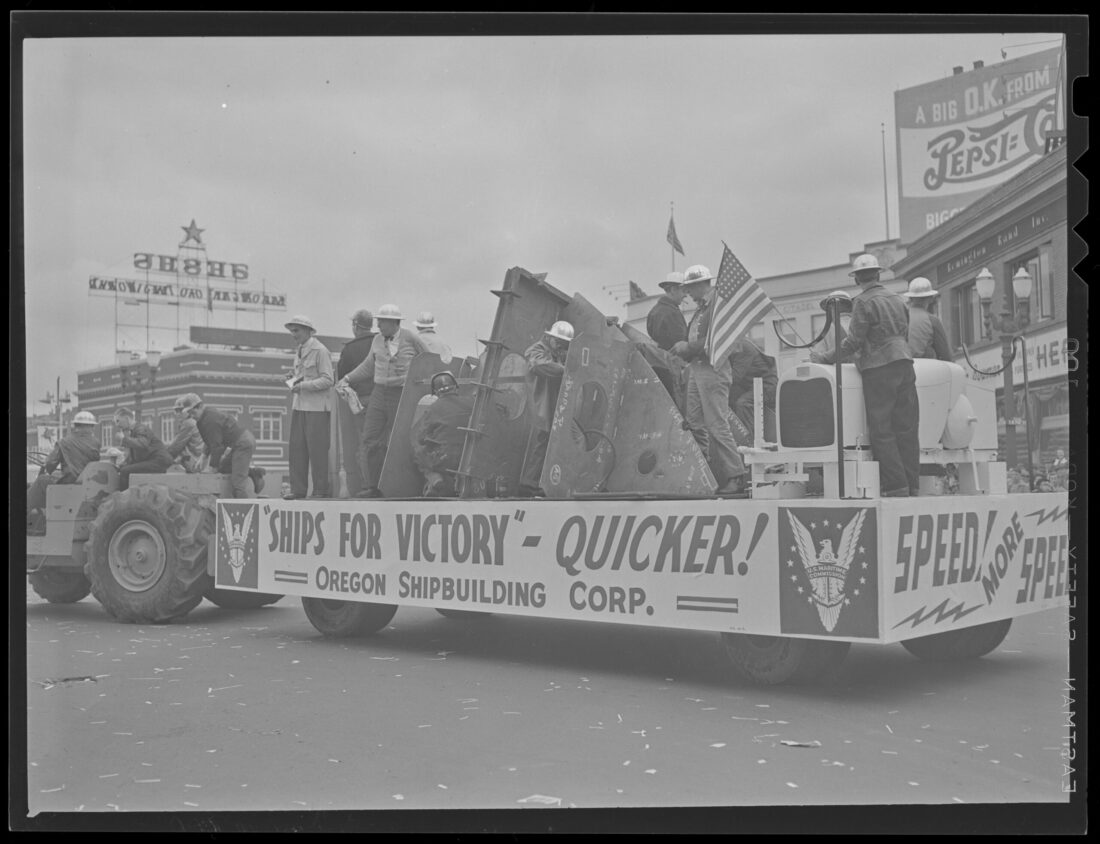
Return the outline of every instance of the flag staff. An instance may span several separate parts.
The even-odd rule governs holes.
[[[672,242],[670,242],[671,271],[675,273],[675,248]],[[673,226],[674,212],[674,202],[670,201],[670,227]]]
[[[884,202],[884,213],[886,233],[886,240],[890,240],[889,229],[888,195],[887,184],[886,149],[885,142],[885,130],[884,123],[881,123],[882,152],[883,172]]]

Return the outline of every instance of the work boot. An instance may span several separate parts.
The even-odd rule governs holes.
[[[357,494],[356,498],[365,499],[373,499],[382,497],[381,491],[376,487],[370,487]]]
[[[523,484],[521,484],[518,489],[517,494],[519,498],[545,498],[545,493],[541,488]]]
[[[728,480],[725,484],[716,491],[717,495],[725,497],[747,497],[745,478],[744,476],[738,476]]]

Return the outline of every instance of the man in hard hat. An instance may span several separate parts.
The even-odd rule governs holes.
[[[293,399],[290,427],[289,452],[290,479],[292,491],[288,500],[307,497],[311,475],[314,498],[330,498],[331,494],[328,460],[330,444],[330,430],[334,380],[331,353],[316,337],[316,328],[308,317],[296,316],[285,324],[296,345],[292,374],[289,380]]]
[[[95,435],[96,418],[88,411],[80,411],[73,417],[71,430],[55,444],[42,467],[38,476],[29,488],[27,496],[28,520],[28,534],[42,536],[45,532],[45,522],[43,511],[46,505],[46,488],[54,484],[75,484],[87,464],[100,458],[101,443]]]
[[[731,369],[731,383],[729,397],[729,407],[750,432],[754,431],[755,411],[755,379],[760,378],[762,382],[764,437],[767,442],[775,442],[775,404],[778,379],[775,358],[764,354],[748,337],[742,337],[733,344],[729,357]]]
[[[879,281],[881,269],[874,255],[864,254],[856,257],[850,274],[862,289],[853,300],[853,310],[847,336],[839,349],[823,356],[822,363],[833,363],[838,353],[842,358],[853,356],[860,372],[872,453],[879,465],[880,488],[884,497],[917,495],[919,491],[919,410],[912,356],[908,343],[908,310],[902,297],[887,290]]]
[[[713,307],[712,275],[707,267],[695,264],[685,272],[684,285],[688,294],[695,300],[697,307],[688,328],[688,338],[675,344],[671,351],[688,363],[688,381],[685,401],[686,421],[704,451],[721,495],[743,495],[745,490],[746,470],[729,425],[729,395],[732,377],[731,363],[728,357],[713,364],[709,359],[706,344]]]
[[[938,293],[927,278],[919,277],[910,281],[907,292],[903,296],[908,300],[909,312],[908,344],[913,358],[933,358],[949,362],[953,361],[945,330],[941,320],[931,311]]]
[[[429,311],[422,311],[418,316],[414,324],[419,335],[426,345],[429,351],[440,356],[444,363],[448,363],[452,355],[451,348],[436,334],[437,324],[433,314]]]
[[[520,497],[545,497],[541,485],[541,477],[554,413],[565,366],[569,345],[574,336],[574,328],[568,321],[558,321],[524,352],[528,370],[526,374],[528,394],[534,422],[522,470],[518,492]]]
[[[688,335],[688,327],[681,308],[685,295],[682,273],[672,272],[659,285],[664,292],[647,316],[646,329],[651,339],[664,351],[670,351],[675,343],[686,340]]]
[[[150,426],[137,422],[133,412],[127,408],[122,408],[115,412],[114,422],[117,429],[115,437],[116,443],[129,451],[129,457],[119,471],[120,491],[127,489],[130,476],[134,474],[156,474],[165,473],[174,462],[165,445],[155,434]]]
[[[455,476],[465,439],[465,428],[468,424],[474,401],[474,394],[461,395],[454,375],[448,371],[440,371],[431,378],[431,394],[421,399],[411,430],[411,441],[414,461],[425,479],[425,496],[453,496],[455,492]]]
[[[365,487],[362,438],[365,416],[363,412],[354,413],[345,400],[338,403],[343,462],[348,497],[356,497]],[[337,380],[342,379],[365,359],[369,353],[374,336],[372,312],[362,308],[352,316],[353,339],[346,343],[337,362],[336,375]],[[347,390],[352,392],[362,408],[366,408],[373,385],[373,372],[369,378],[353,387],[348,386]]]
[[[414,356],[430,350],[421,335],[414,331],[401,327],[403,316],[398,305],[386,304],[377,311],[376,320],[379,333],[374,336],[369,353],[359,365],[341,379],[339,383],[354,386],[367,380],[373,374],[374,387],[364,414],[363,444],[365,488],[358,497],[374,498],[383,497],[379,485],[392,427],[395,420],[409,366]]]
[[[178,400],[174,408],[177,415],[177,422],[176,433],[171,443],[167,444],[169,455],[188,473],[201,472],[204,454],[204,443],[194,418],[182,410]]]
[[[250,498],[263,487],[263,469],[252,469],[251,462],[256,446],[254,435],[228,414],[206,405],[200,396],[194,393],[189,393],[177,399],[174,406],[177,412],[193,420],[202,439],[204,455],[211,470],[229,475],[234,498]],[[249,477],[253,483],[249,485]]]
[[[831,300],[839,300],[841,304],[839,309],[840,331],[840,337],[841,343],[847,336],[847,329],[850,322],[852,308],[850,295],[844,291],[837,290],[832,292],[820,302],[820,308],[828,314],[833,313],[833,306]],[[810,349],[810,361],[816,363],[823,363],[829,356],[836,346],[836,330],[835,325],[830,323],[829,328],[822,339]]]

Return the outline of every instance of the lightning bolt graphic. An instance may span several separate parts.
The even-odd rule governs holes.
[[[1068,506],[1063,509],[1061,506],[1057,506],[1048,514],[1046,510],[1041,510],[1026,514],[1029,517],[1038,516],[1037,526],[1042,524],[1047,521],[1056,521],[1068,515]]]
[[[979,604],[969,608],[965,608],[965,604],[961,602],[953,609],[945,610],[951,599],[945,599],[940,605],[928,611],[926,607],[922,607],[912,614],[895,624],[893,630],[912,620],[911,628],[915,628],[935,616],[935,624],[950,618],[956,621],[985,605]]]

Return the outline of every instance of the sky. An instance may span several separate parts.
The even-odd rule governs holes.
[[[76,390],[76,371],[113,362],[116,347],[145,351],[145,329],[115,328],[115,302],[87,294],[89,275],[136,277],[134,253],[175,254],[192,218],[200,228],[209,259],[248,264],[250,287],[286,293],[287,310],[267,313],[266,328],[276,331],[294,313],[311,317],[322,334],[348,336],[352,312],[393,302],[409,319],[428,309],[438,318],[440,335],[458,354],[477,354],[492,325],[498,289],[509,267],[522,266],[568,294],[579,293],[606,313],[624,316],[628,280],[652,294],[673,265],[666,236],[671,206],[686,256],[676,255],[676,270],[701,262],[716,271],[724,240],[753,275],[761,277],[846,262],[851,252],[884,237],[882,128],[884,124],[890,236],[898,235],[893,92],[951,75],[952,68],[1050,49],[1057,34],[989,34],[382,37],[32,38],[23,42],[23,154],[28,413],[60,377],[62,393]],[[166,352],[176,343],[176,332],[152,329],[147,345]],[[152,322],[175,325],[175,310],[153,307]],[[185,323],[206,324],[202,308],[182,311]],[[238,314],[238,327],[260,329],[259,315]],[[219,310],[211,324],[232,327],[235,314]],[[121,307],[123,321],[140,320],[142,309]]]

